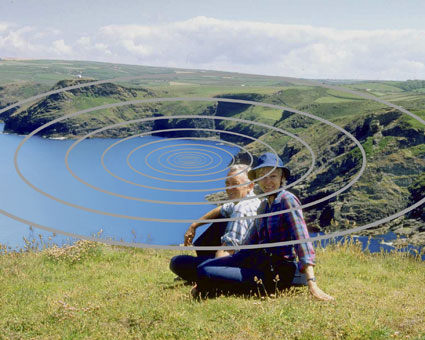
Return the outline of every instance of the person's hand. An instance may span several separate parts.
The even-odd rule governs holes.
[[[235,252],[231,250],[217,250],[215,256],[216,258],[228,256],[232,255]]]
[[[184,236],[184,246],[188,246],[192,245],[192,242],[195,236],[196,230],[195,226],[192,224],[191,224],[186,232]]]
[[[317,286],[316,282],[313,282],[309,281],[308,284],[309,290],[312,295],[317,299],[323,301],[328,301],[333,300],[335,299],[331,296],[325,293]]]

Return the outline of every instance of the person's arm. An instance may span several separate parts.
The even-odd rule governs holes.
[[[200,226],[205,224],[209,222],[193,222],[189,227],[186,232],[184,236],[184,246],[188,246],[192,245],[192,242],[195,236],[196,230],[199,226]],[[206,220],[220,218],[222,217],[221,212],[221,207],[216,207],[208,212],[199,219],[204,220]]]
[[[305,273],[310,293],[317,299],[324,301],[333,300],[333,297],[323,292],[317,285],[316,280],[314,275],[315,255],[314,249],[311,242],[300,243],[294,246],[299,260],[301,264],[301,271]],[[290,226],[293,239],[305,239],[310,237],[305,223],[301,209],[296,210],[284,214],[285,223]],[[297,207],[301,204],[295,196],[285,201],[284,209]]]
[[[235,205],[232,213],[230,217],[233,218],[248,217],[252,217],[248,219],[243,219],[232,221],[227,224],[226,230],[221,238],[222,246],[237,246],[241,245],[249,232],[253,227],[259,206],[261,202],[255,198],[251,200],[242,201]],[[216,255],[216,257],[230,255],[236,251],[229,251],[219,250]]]
[[[238,246],[242,243],[243,239],[247,232],[249,228],[248,221],[247,219],[243,220],[238,220],[232,221],[227,224],[226,229],[224,233],[221,238],[222,246]],[[233,218],[245,217],[246,216],[245,212],[238,207],[234,211],[230,217]]]
[[[283,225],[289,230],[290,234],[290,239],[295,240],[301,240],[310,238],[306,224],[304,219],[303,214],[301,209],[297,209],[284,213],[282,217],[283,221]],[[295,244],[294,248],[301,266],[300,269],[303,273],[305,267],[308,266],[314,267],[315,263],[315,252],[313,246],[311,242],[302,242],[304,243]],[[283,204],[281,209],[284,210],[295,208],[299,208],[300,204],[299,200],[293,195],[288,195],[282,201]]]
[[[232,221],[227,224],[225,232],[221,238],[222,246],[237,246],[240,242],[236,241],[241,237],[241,235],[244,231],[244,225],[246,224],[246,220]],[[222,250],[220,249],[216,251],[215,258],[228,256],[234,254],[235,250]],[[242,214],[239,209],[240,209],[239,203],[238,205],[234,206],[232,213],[229,217],[238,217],[242,216]]]
[[[304,269],[304,273],[305,273],[309,290],[309,291],[316,299],[324,301],[334,300],[335,299],[331,296],[323,292],[317,285],[314,274],[314,270],[312,265],[306,265]]]

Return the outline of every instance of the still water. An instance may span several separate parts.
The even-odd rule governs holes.
[[[78,206],[118,215],[130,216],[125,218],[103,215],[68,206],[38,192],[32,188],[20,178],[15,168],[13,159],[16,149],[24,137],[10,134],[0,134],[0,207],[9,213],[26,220],[56,229],[82,235],[90,236],[102,230],[102,236],[130,242],[139,242],[163,245],[181,243],[183,234],[189,223],[170,223],[134,220],[130,218],[168,219],[172,220],[196,219],[215,206],[206,202],[205,195],[219,190],[215,190],[223,187],[228,165],[238,150],[235,146],[227,145],[216,146],[217,142],[202,140],[177,140],[148,136],[135,138],[119,144],[108,151],[104,158],[105,167],[120,179],[113,176],[105,170],[101,163],[101,156],[108,147],[117,142],[117,139],[94,139],[86,140],[79,144],[70,152],[68,162],[73,173],[90,185],[117,195],[108,194],[90,187],[74,178],[65,165],[65,155],[74,140],[52,140],[34,137],[24,144],[18,156],[18,167],[22,174],[32,184],[49,195]],[[23,246],[23,236],[29,237],[29,226],[0,214],[0,242],[15,247]],[[203,205],[190,204],[176,205],[165,203],[144,202],[137,199],[173,202],[203,202],[208,203]],[[48,237],[51,233],[35,229],[33,234]],[[168,189],[181,190],[206,190],[202,192],[168,191]],[[129,159],[130,167],[126,157],[134,151]],[[55,237],[59,241],[65,238]],[[196,183],[190,181],[204,181]],[[153,187],[146,188],[139,185]]]
[[[70,170],[82,180],[77,180],[66,167],[65,158],[68,148],[76,141],[70,140],[55,140],[32,137],[21,149],[18,159],[18,167],[24,177],[33,185],[49,195],[82,208],[71,207],[48,197],[33,189],[19,177],[14,162],[15,151],[25,136],[0,133],[0,206],[5,211],[26,220],[59,230],[85,236],[92,236],[102,231],[101,237],[119,240],[160,245],[180,244],[189,223],[172,223],[137,220],[133,218],[190,219],[197,219],[215,206],[206,202],[204,195],[218,191],[222,191],[228,165],[239,149],[234,146],[207,140],[168,139],[151,136],[131,139],[112,147],[104,156],[104,167],[101,162],[102,153],[119,140],[113,139],[88,139],[77,145],[69,154],[68,162]],[[23,237],[47,240],[53,233],[36,228],[30,229],[28,225],[0,214],[0,243],[17,250],[25,245]],[[370,240],[365,237],[357,237],[359,241],[372,252],[383,250],[389,251],[395,249],[381,242],[390,243],[396,236],[392,233]],[[143,201],[139,199],[173,202],[205,202],[206,204],[188,204],[156,203]],[[73,242],[68,237],[58,234],[53,239],[56,244]],[[100,211],[104,214],[88,212],[84,208]],[[105,214],[125,215],[128,218],[109,216]],[[200,190],[206,191],[187,192],[174,190]],[[204,230],[201,226],[198,235]],[[1,133],[4,125],[0,124]]]

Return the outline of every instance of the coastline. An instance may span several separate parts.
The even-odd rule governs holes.
[[[421,232],[421,226],[419,221],[411,219],[407,219],[403,216],[395,219],[390,222],[386,223],[372,229],[367,229],[357,235],[351,234],[356,237],[370,237],[378,239],[383,239],[383,245],[387,245],[395,248],[411,246],[416,247],[425,247],[425,230]],[[227,194],[223,191],[204,196],[209,202],[226,199]],[[307,223],[310,229],[314,231],[322,231],[330,233],[336,231],[334,226],[328,230],[322,230],[318,227],[313,225],[307,220]],[[349,228],[343,228],[339,230],[345,230]],[[257,188],[256,193],[258,194],[259,189]],[[415,224],[418,227],[411,227]],[[389,242],[392,244],[384,244]]]

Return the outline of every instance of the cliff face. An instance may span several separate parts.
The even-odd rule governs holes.
[[[332,228],[333,221],[339,221],[337,228],[368,224],[396,213],[424,197],[425,183],[423,176],[418,179],[418,174],[425,173],[424,130],[407,125],[401,113],[395,109],[350,119],[342,127],[356,137],[362,145],[366,153],[367,163],[365,171],[358,181],[348,190],[329,200],[305,211],[306,216],[310,223],[324,229]],[[316,169],[312,175],[293,189],[303,199],[303,203],[311,202],[337,191],[354,178],[361,168],[361,155],[354,143],[342,134],[315,123],[302,134],[311,146],[314,140],[317,158]],[[404,236],[415,236],[414,242],[425,244],[425,216],[422,207],[404,217],[380,227],[376,232],[383,232],[390,229]],[[281,149],[281,156],[294,171],[293,181],[300,177],[307,168],[302,162],[306,157],[306,151],[291,140]],[[278,122],[281,127],[291,125],[287,118]],[[409,233],[402,229],[409,225]]]
[[[185,119],[171,119],[155,120],[153,124],[152,130],[154,131],[166,129],[179,129],[190,128],[196,130],[183,131],[185,130],[177,131],[163,132],[154,134],[158,136],[171,138],[174,137],[202,137],[204,138],[217,136],[217,133],[213,132],[203,131],[203,129],[210,129],[214,130],[216,128],[214,120],[206,119],[193,119],[187,118]],[[208,116],[214,116],[216,109],[216,105],[206,107],[202,112],[198,114]],[[161,116],[160,114],[156,114],[157,117]]]
[[[230,117],[239,118],[247,120],[257,120],[261,117],[251,115],[247,118],[243,114],[251,108],[251,105],[235,103],[222,102],[218,102],[217,106],[216,115],[223,117]],[[257,138],[264,133],[263,129],[257,127],[253,125],[248,125],[248,124],[225,120],[218,120],[216,124],[217,129],[233,132]],[[223,94],[216,97],[219,98],[235,99],[261,102],[267,97],[256,93],[239,93],[237,94]],[[249,144],[252,140],[231,134],[222,133],[220,136],[221,139],[229,142],[244,145]]]
[[[310,208],[303,210],[310,229],[331,231],[363,225],[385,218],[402,210],[425,197],[425,177],[418,174],[425,173],[425,160],[424,129],[414,127],[406,123],[402,113],[392,109],[346,118],[336,123],[352,134],[362,145],[366,153],[366,167],[364,173],[352,187],[336,196]],[[291,131],[296,130],[299,137],[312,147],[317,159],[313,173],[302,182],[290,189],[306,204],[328,196],[347,185],[360,172],[362,159],[360,151],[353,141],[337,130],[307,118],[284,111],[281,118],[274,125],[284,130]],[[310,155],[303,145],[295,140],[289,140],[270,132],[265,132],[258,137],[274,148],[287,166],[291,169],[292,176],[289,183],[299,179],[309,168],[311,160]],[[407,215],[368,231],[365,233],[378,234],[392,231],[403,237],[407,237],[411,244],[425,245],[425,221],[424,204]],[[268,150],[260,143],[253,143],[245,146],[257,155]],[[246,153],[240,153],[237,160],[246,164],[248,160]]]
[[[418,201],[424,198],[425,196],[425,173],[424,173],[416,179],[408,188],[410,192],[411,196],[410,204]],[[419,219],[425,222],[425,205],[421,205],[421,206],[411,212],[410,215],[413,218]],[[421,231],[425,231],[425,223],[420,227]]]
[[[400,111],[381,109],[352,115],[354,109],[344,102],[342,107],[346,115],[334,117],[333,122],[351,133],[362,144],[367,156],[367,164],[365,172],[351,188],[335,197],[304,211],[310,227],[323,230],[349,228],[381,219],[400,211],[425,196],[425,178],[419,175],[425,173],[425,129],[410,123]],[[303,203],[308,203],[332,194],[346,185],[357,175],[361,167],[361,154],[353,141],[337,130],[310,118],[284,111],[279,118],[271,122],[275,127],[295,133],[314,149],[316,161],[313,173],[291,190],[299,196]],[[295,140],[253,125],[222,120],[190,119],[165,119],[130,125],[103,132],[99,137],[123,137],[142,132],[178,128],[195,128],[193,131],[171,131],[157,134],[166,137],[218,137],[218,133],[204,133],[202,129],[217,129],[234,132],[257,138],[271,146],[276,151],[291,170],[292,176],[290,183],[301,177],[308,169],[311,161],[310,154],[302,144]],[[139,118],[180,114],[216,115],[270,123],[250,105],[218,102],[220,103],[166,103],[138,106],[126,106],[57,123],[42,131],[41,135],[47,137],[65,136],[71,138],[84,135],[103,126]],[[112,84],[103,84],[52,95],[28,107],[19,109],[5,118],[5,131],[26,134],[46,123],[65,114],[86,108],[119,101],[165,96],[150,89],[138,88],[128,88]],[[425,216],[424,205],[406,216],[380,227],[372,232],[394,231],[401,235],[410,237],[414,242],[425,244]],[[294,90],[285,90],[269,96],[252,93],[224,94],[219,97],[278,103],[293,105],[297,102],[320,113],[320,107],[315,104],[307,104],[307,98],[297,96]],[[262,144],[246,138],[220,132],[220,138],[243,146],[255,155],[269,150]],[[310,92],[314,100],[326,94],[324,88]],[[79,81],[60,81],[54,88],[74,85]],[[236,156],[240,162],[247,163],[249,158],[242,152]]]
[[[27,134],[41,126],[49,122],[70,112],[71,109],[79,108],[83,109],[85,104],[89,104],[89,100],[98,105],[103,103],[98,98],[108,98],[116,101],[129,100],[138,96],[137,91],[125,88],[121,86],[113,84],[103,84],[101,85],[87,87],[50,95],[30,106],[26,108],[17,110],[4,119],[5,123],[5,132],[12,132],[22,134]],[[90,121],[81,122],[77,119],[71,119],[57,123],[43,130],[40,135],[48,137],[53,136],[63,136],[78,135],[88,130],[92,130],[90,126],[96,124],[99,126],[100,120],[93,118],[91,123]],[[51,90],[57,89],[91,81],[93,80],[64,80],[57,83]],[[148,91],[142,91],[148,95],[152,93]]]
[[[0,85],[0,110],[23,99],[24,98],[48,91],[50,89],[43,85],[39,84],[35,84],[32,82],[20,81],[22,82],[18,82],[5,85]],[[4,120],[12,114],[17,111],[17,107],[11,109],[0,114],[0,120]]]
[[[99,85],[75,89],[60,93],[51,95],[26,108],[19,109],[5,117],[5,132],[9,132],[21,134],[28,134],[46,123],[70,113],[96,106],[124,101],[157,97],[162,95],[145,88],[129,88],[113,84],[108,83]],[[181,108],[182,104],[172,103],[165,107],[160,104],[131,105],[104,110],[100,112],[95,111],[91,113],[58,122],[40,131],[37,135],[45,137],[61,137],[74,138],[85,135],[104,126],[108,126],[120,122],[149,117],[171,115],[177,112],[191,113],[191,107]],[[154,130],[190,127],[199,129],[204,128],[215,129],[214,121],[205,120],[186,119],[184,120],[165,120],[149,121],[138,124],[130,124],[117,128],[106,130],[95,136],[116,138],[125,137],[131,134],[135,134]],[[211,136],[215,133],[206,134],[200,131],[190,131],[188,132],[163,132],[162,136]],[[193,109],[194,114],[214,115],[216,110],[215,105],[206,105]],[[64,80],[57,83],[51,90],[88,82],[93,80]]]
[[[137,91],[134,89],[128,88],[111,83],[103,83],[105,84],[96,85],[80,88],[69,90],[65,93],[70,93],[74,96],[82,96],[105,97],[111,97],[119,99],[127,99],[133,97],[137,97]],[[52,90],[55,90],[63,88],[93,81],[93,79],[81,79],[79,80],[63,80],[58,82],[53,86]],[[142,91],[153,95],[153,93],[145,89],[141,89]],[[58,95],[64,94],[63,92]]]

